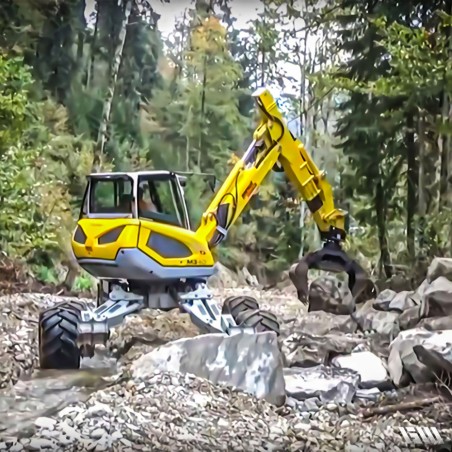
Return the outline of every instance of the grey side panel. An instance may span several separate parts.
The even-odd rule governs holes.
[[[101,278],[122,279],[150,281],[154,280],[178,280],[182,278],[209,278],[215,271],[214,266],[210,267],[166,267],[162,266],[150,257],[146,255],[137,248],[120,250],[115,261],[110,261],[99,259],[79,259],[78,262],[81,267],[95,277]]]
[[[192,254],[190,249],[182,243],[172,238],[155,232],[151,232],[150,236],[147,243],[148,247],[154,250],[160,255],[166,258],[187,258]]]

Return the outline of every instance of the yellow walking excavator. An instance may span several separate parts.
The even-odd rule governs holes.
[[[323,172],[319,170],[300,141],[290,132],[274,99],[267,89],[262,88],[253,93],[260,115],[260,122],[254,133],[253,141],[217,192],[201,219],[199,228],[192,230],[184,197],[186,178],[183,174],[167,171],[146,171],[122,173],[97,173],[89,176],[79,220],[72,239],[73,252],[80,266],[99,280],[97,308],[90,308],[79,302],[66,302],[41,312],[39,322],[40,368],[79,368],[81,356],[93,356],[95,344],[107,344],[110,329],[123,321],[124,317],[145,308],[168,310],[176,308],[188,313],[197,327],[204,331],[231,334],[238,331],[256,332],[270,330],[279,334],[279,326],[275,315],[259,309],[258,301],[250,297],[229,297],[220,309],[205,282],[215,271],[215,263],[211,250],[226,238],[229,229],[241,214],[267,175],[273,170],[283,170],[309,207],[324,242],[323,249],[307,255],[290,269],[290,277],[297,289],[299,299],[307,304],[308,284],[308,270],[312,268],[348,274],[350,291],[356,297],[367,287],[368,279],[365,271],[340,248],[345,236],[346,212],[335,208],[332,190]]]

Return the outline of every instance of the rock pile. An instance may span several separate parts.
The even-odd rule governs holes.
[[[100,360],[96,367],[107,367],[119,358],[119,366],[109,367],[108,378],[102,369],[88,369],[70,373],[30,375],[37,363],[37,318],[39,310],[64,299],[48,295],[25,294],[0,296],[0,386],[0,450],[146,450],[151,447],[161,450],[345,450],[350,452],[360,450],[415,450],[397,430],[403,426],[436,426],[444,442],[452,438],[452,417],[449,399],[428,383],[441,378],[446,386],[452,364],[452,298],[452,259],[436,259],[431,265],[425,282],[415,291],[394,292],[387,290],[359,305],[353,315],[338,311],[340,302],[348,296],[344,287],[337,288],[332,280],[317,281],[316,310],[307,313],[292,289],[264,291],[253,288],[224,287],[227,283],[217,281],[216,295],[223,300],[232,294],[247,294],[257,298],[261,307],[275,313],[281,321],[280,346],[272,332],[252,337],[221,337],[217,335],[200,336],[187,315],[176,312],[145,312],[131,316],[113,332],[109,350],[104,351],[110,360]],[[417,447],[425,447],[420,437]]]
[[[86,402],[71,405],[59,412],[57,416],[36,419],[35,424],[37,431],[33,438],[20,439],[14,450],[37,450],[46,448],[50,450],[93,450],[97,451],[118,450],[146,450],[150,443],[156,450],[169,451],[198,450],[257,450],[265,445],[268,450],[287,450],[290,443],[288,433],[290,429],[288,421],[274,413],[271,406],[264,402],[251,399],[244,394],[224,387],[219,387],[196,377],[174,373],[161,373],[150,377],[146,382],[137,383],[131,380],[97,392]]]

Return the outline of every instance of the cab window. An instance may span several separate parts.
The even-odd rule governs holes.
[[[183,213],[180,209],[180,200],[178,200],[178,193],[175,189],[174,182],[171,178],[165,177],[147,176],[139,177],[138,194],[138,208],[139,216],[141,217],[185,227],[183,219]]]
[[[91,183],[90,198],[90,212],[94,214],[132,214],[132,209],[133,194],[132,189],[132,181],[129,179],[92,179]]]

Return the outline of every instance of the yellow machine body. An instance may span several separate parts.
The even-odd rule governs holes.
[[[284,171],[312,213],[324,243],[324,249],[306,256],[292,267],[290,274],[302,301],[306,302],[307,284],[307,270],[311,268],[348,272],[351,291],[356,294],[366,286],[367,276],[360,266],[349,258],[340,246],[346,235],[345,228],[347,213],[335,207],[333,192],[324,172],[318,168],[300,140],[291,134],[275,100],[267,89],[263,88],[253,93],[260,116],[260,122],[254,133],[253,141],[242,157],[236,160],[234,167],[213,198],[203,215],[196,231],[191,228],[184,196],[184,177],[180,174],[167,171],[91,174],[88,178],[88,184],[79,221],[72,242],[73,252],[81,267],[97,278],[147,281],[151,284],[156,280],[205,279],[214,273],[214,261],[211,250],[226,238],[227,232],[241,214],[271,170]],[[149,190],[149,203],[143,198]]]

